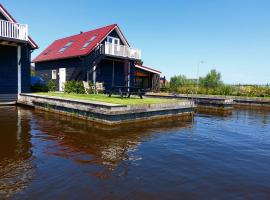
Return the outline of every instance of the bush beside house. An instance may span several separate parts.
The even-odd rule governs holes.
[[[65,84],[64,92],[67,93],[82,94],[86,93],[85,92],[85,91],[84,87],[83,82],[79,81],[67,81]]]

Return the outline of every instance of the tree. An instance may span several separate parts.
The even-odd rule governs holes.
[[[215,88],[224,84],[223,83],[221,80],[221,74],[214,69],[213,69],[204,77],[200,77],[199,81],[202,86],[209,88]]]
[[[182,75],[177,75],[179,76],[174,75],[176,76],[171,77],[170,82],[170,87],[171,91],[177,92],[180,88],[187,87],[191,87],[189,86],[194,85],[194,82],[191,80],[186,78],[186,76]]]
[[[186,85],[186,83],[187,85],[189,81],[188,80],[186,77],[187,76],[181,75],[177,75],[179,76],[174,75],[176,76],[171,77],[170,82],[170,86],[175,88]]]

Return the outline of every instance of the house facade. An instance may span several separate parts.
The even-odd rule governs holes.
[[[82,32],[79,34],[64,38],[55,41],[33,60],[37,76],[42,77],[46,82],[50,80],[55,80],[59,91],[64,91],[64,82],[73,80],[82,81],[90,81],[93,83],[100,82],[104,83],[104,88],[109,88],[113,86],[121,86],[140,87],[146,89],[157,91],[159,90],[159,78],[161,72],[138,64],[141,63],[141,50],[131,47],[127,40],[120,29],[117,24],[114,24],[86,32]]]
[[[16,101],[20,93],[30,92],[31,80],[30,73],[31,53],[33,50],[38,48],[37,44],[28,36],[28,25],[24,24],[17,23],[15,20],[0,3],[0,102],[9,101]]]

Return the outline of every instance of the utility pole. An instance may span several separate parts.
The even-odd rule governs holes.
[[[199,83],[199,69],[200,65],[206,63],[206,62],[202,60],[198,62],[197,69],[197,82],[196,86],[197,84],[196,89],[196,97],[198,95]]]

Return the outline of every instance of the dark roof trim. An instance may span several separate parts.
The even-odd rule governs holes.
[[[160,76],[161,72],[159,71],[154,69],[141,65],[136,64],[135,67],[141,69],[142,69],[149,72],[156,74],[159,74]]]

